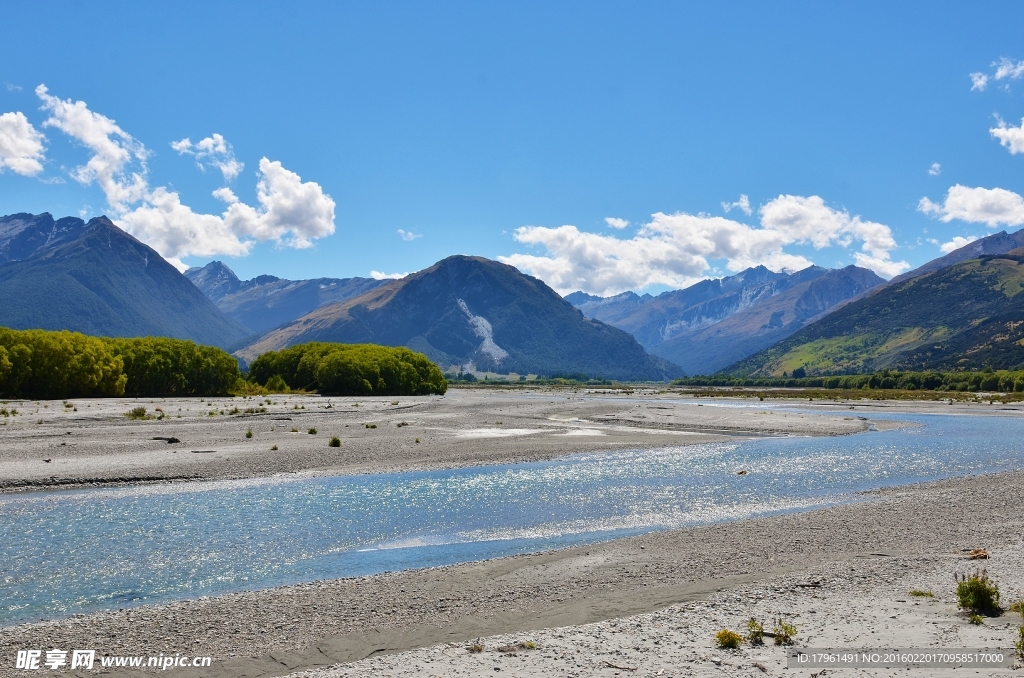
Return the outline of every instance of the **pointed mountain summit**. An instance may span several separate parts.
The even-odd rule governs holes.
[[[341,279],[323,278],[293,281],[265,274],[243,282],[224,262],[214,261],[201,268],[191,268],[184,273],[225,314],[258,334],[296,319],[324,305],[346,300],[376,288],[389,281],[357,277]]]
[[[86,222],[73,217],[54,221],[49,214],[34,215],[19,214],[0,218],[0,294],[5,301],[0,307],[0,325],[17,329],[71,330],[100,336],[166,336],[226,347],[234,347],[252,333],[220,312],[193,284],[156,252],[116,226],[104,216]]]
[[[627,380],[661,380],[680,374],[677,367],[648,354],[628,333],[597,321],[589,320],[544,283],[510,266],[479,257],[451,256],[426,269],[349,300],[324,306],[274,331],[237,353],[249,361],[266,351],[312,341],[326,341],[404,346],[424,353],[444,368],[455,367],[519,374],[581,374]]]

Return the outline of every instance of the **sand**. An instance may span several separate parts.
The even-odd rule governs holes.
[[[102,653],[212,655],[215,663],[203,675],[227,676],[334,675],[546,675],[810,675],[821,670],[784,669],[784,650],[771,646],[725,651],[713,649],[712,634],[724,626],[739,629],[751,614],[768,619],[781,615],[797,624],[799,642],[818,647],[876,646],[1010,647],[1018,619],[1008,614],[975,628],[954,608],[952,572],[974,569],[961,550],[984,546],[993,556],[985,563],[1008,599],[1024,593],[1024,472],[1013,472],[870,492],[857,504],[647,535],[564,550],[459,565],[305,584],[4,628],[0,638],[0,675],[11,675],[17,648],[95,647]],[[1,433],[34,446],[32,453],[2,445],[0,468],[10,487],[36,486],[48,478],[25,472],[39,452],[53,453],[61,429],[81,431],[82,447],[66,456],[76,478],[113,483],[143,470],[153,477],[237,477],[256,474],[274,458],[240,435],[251,425],[261,446],[277,439],[293,446],[295,471],[317,472],[427,467],[543,457],[606,446],[680,444],[681,440],[721,440],[752,433],[833,435],[867,429],[873,411],[953,411],[1020,416],[994,406],[885,403],[800,403],[800,408],[821,407],[821,415],[766,410],[761,402],[726,402],[744,407],[717,407],[667,394],[604,395],[454,391],[444,398],[372,402],[332,399],[332,409],[314,408],[323,399],[271,397],[278,409],[249,419],[183,414],[182,420],[130,422],[120,415],[131,403],[105,403],[75,429],[64,412],[32,414]],[[230,440],[232,461],[146,461],[173,454],[144,439],[170,430],[195,437],[184,448],[221,450]],[[308,407],[283,425],[324,427],[316,436],[267,430],[294,404]],[[334,431],[350,432],[336,458],[324,438]],[[530,640],[538,649],[500,652],[498,646]],[[931,589],[935,599],[911,599],[909,588]],[[117,467],[117,449],[131,458],[131,473]],[[486,651],[476,654],[465,649],[479,638]],[[519,428],[513,435],[479,433]],[[420,448],[405,438],[421,436]],[[934,675],[903,670],[898,675]]]

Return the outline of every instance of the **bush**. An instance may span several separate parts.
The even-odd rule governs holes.
[[[142,420],[150,418],[147,414],[146,408],[141,406],[137,406],[125,414],[129,419],[136,420]]]
[[[248,429],[245,435],[245,436],[247,439],[251,439],[253,437],[253,433],[252,429]]]
[[[739,647],[743,639],[739,633],[728,629],[722,629],[715,634],[715,640],[717,647],[725,649],[735,649]]]
[[[795,626],[786,622],[780,618],[776,620],[773,628],[774,640],[775,645],[792,645],[797,634],[797,630]]]
[[[330,447],[334,447],[336,448],[341,446],[341,439],[336,436],[332,436],[328,444]]]
[[[957,583],[957,589],[958,607],[972,614],[994,617],[998,616],[1003,612],[999,605],[1000,595],[998,588],[988,577],[986,569],[969,575],[954,575]]]
[[[747,633],[746,638],[752,645],[759,645],[763,644],[763,639],[764,629],[762,623],[752,616],[747,623]]]
[[[280,374],[274,374],[266,383],[265,387],[268,392],[273,393],[289,393],[291,390]]]
[[[1018,640],[1014,644],[1017,656],[1021,661],[1024,661],[1024,624],[1018,628]]]
[[[317,429],[315,428],[309,428],[307,433],[311,435],[313,435],[317,434]]]
[[[447,383],[443,374],[427,357],[403,347],[388,347],[369,344],[345,344],[313,342],[261,354],[250,366],[250,377],[261,384],[269,385],[273,377],[280,377],[287,387],[292,389],[315,390],[325,394],[352,396],[357,395],[421,395],[446,393]]]

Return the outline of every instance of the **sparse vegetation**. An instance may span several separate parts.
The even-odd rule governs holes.
[[[984,619],[981,615],[977,614],[971,614],[968,618],[969,623],[973,625],[981,625],[984,623]]]
[[[136,420],[143,420],[149,418],[153,418],[149,415],[147,415],[147,409],[142,406],[137,406],[126,413],[126,415],[129,419]]]
[[[415,443],[418,444],[421,442],[419,437],[415,438]]]
[[[341,439],[336,436],[332,436],[328,444],[330,447],[334,447],[336,448],[341,446]]]
[[[1024,599],[1020,599],[1010,604],[1007,608],[1008,611],[1017,613],[1019,615],[1024,619]]]
[[[480,653],[484,651],[484,647],[479,641],[470,645],[466,648],[468,652],[473,653]]]
[[[739,648],[743,638],[740,634],[729,629],[722,629],[715,634],[715,642],[718,647],[724,649],[735,649]]]
[[[291,432],[293,433],[297,433],[299,432],[297,428],[293,427],[292,429],[291,427]]]
[[[376,429],[377,425],[374,423],[366,423],[364,425],[366,429]]]
[[[909,591],[909,595],[913,597],[925,597],[934,598],[934,593],[930,591],[923,590],[917,589]]]
[[[773,627],[774,641],[775,645],[779,646],[784,645],[792,645],[797,634],[797,630],[795,626],[779,618],[776,621]]]
[[[1024,662],[1024,624],[1018,628],[1018,640],[1014,643],[1014,647],[1016,651],[1017,658]]]
[[[270,447],[271,451],[276,451],[280,448],[277,447],[279,446],[275,444],[271,448]]]
[[[521,641],[519,642],[506,644],[497,647],[496,651],[501,653],[512,654],[518,651],[537,649],[535,643],[531,641]]]
[[[954,575],[957,583],[956,591],[959,608],[975,615],[983,615],[991,617],[998,617],[1002,612],[1000,605],[1000,595],[997,585],[988,577],[987,570],[982,570],[969,575]]]
[[[317,429],[312,427],[308,429],[307,433],[311,435],[313,435],[317,434]]]
[[[759,645],[763,644],[764,630],[763,624],[752,616],[747,623],[747,629],[746,640],[753,645]]]
[[[252,429],[248,429],[246,432],[245,436],[247,439],[251,439],[253,437],[253,433]]]

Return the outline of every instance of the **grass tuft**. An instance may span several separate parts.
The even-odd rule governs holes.
[[[278,449],[278,445],[274,444],[271,448],[270,447],[271,451],[277,451]]]
[[[245,435],[245,436],[247,439],[251,439],[253,437],[253,433],[252,429],[248,429]]]
[[[925,597],[934,598],[934,593],[930,591],[923,590],[917,589],[909,591],[909,595],[913,597]]]
[[[784,645],[792,645],[797,634],[797,630],[795,626],[780,618],[776,620],[773,628],[774,638],[774,643],[779,646]]]
[[[309,428],[307,432],[308,434],[313,435],[317,434],[317,429],[315,428]]]
[[[126,413],[127,417],[132,420],[142,420],[150,418],[147,414],[146,407],[139,406],[132,409]]]
[[[341,446],[341,439],[336,436],[331,436],[328,446],[337,448]]]

